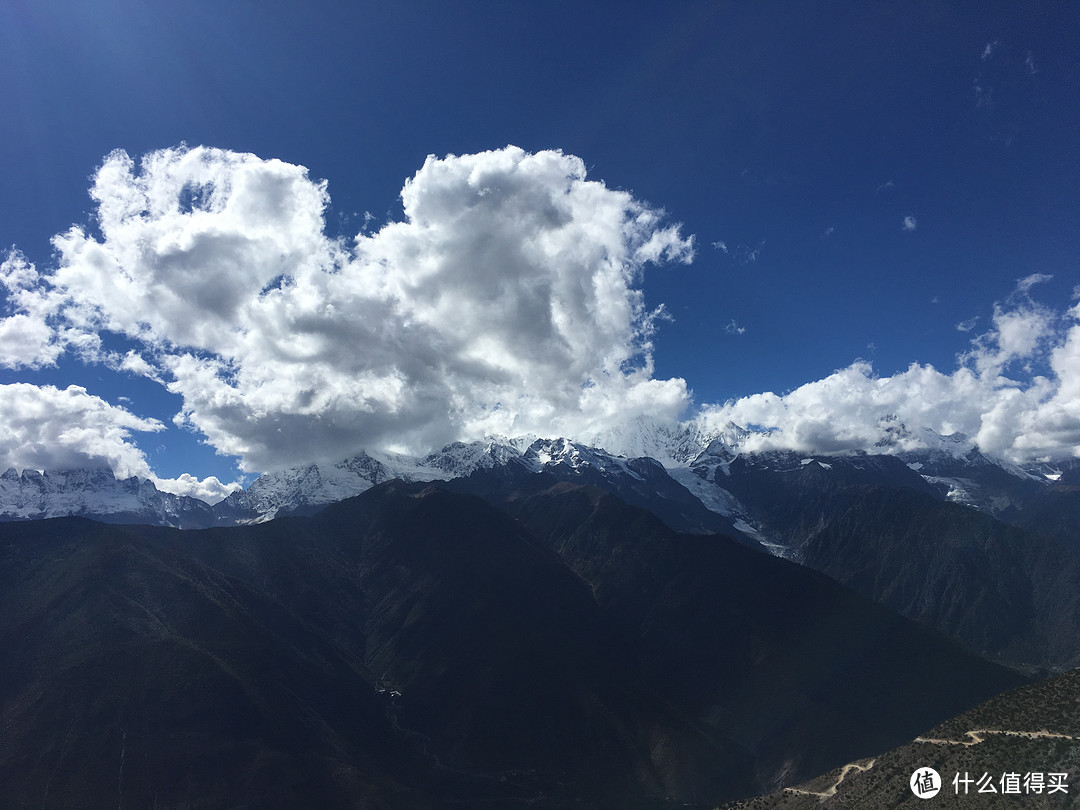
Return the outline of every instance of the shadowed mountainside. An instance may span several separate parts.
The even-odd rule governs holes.
[[[859,596],[822,575],[720,536],[683,535],[673,532],[647,511],[631,508],[606,492],[533,477],[528,485],[496,495],[486,475],[478,474],[451,485],[487,493],[552,547],[592,588],[600,607],[637,647],[649,680],[693,717],[725,731],[754,755],[757,779],[761,784],[779,784],[808,775],[864,751],[892,745],[958,708],[1020,682],[1016,677],[985,669],[987,663],[943,638]]]
[[[312,517],[280,519],[264,525],[188,532],[65,519],[0,525],[0,805],[44,807],[418,807],[497,806],[658,807],[670,802],[714,803],[831,766],[851,751],[894,742],[1020,680],[813,573],[720,536],[677,535],[650,515],[599,491],[566,483],[504,497],[517,522],[482,500],[431,486],[389,482]]]
[[[582,806],[642,806],[671,794],[690,800],[752,790],[747,756],[715,731],[700,728],[645,686],[623,641],[608,631],[589,590],[561,561],[517,525],[478,499],[391,484],[311,518],[284,519],[261,526],[192,532],[98,524],[74,518],[0,526],[0,695],[5,733],[0,748],[0,805],[49,807],[180,806],[281,807],[434,807],[580,800]]]
[[[1005,523],[969,507],[942,501],[928,492],[925,483],[896,459],[869,456],[858,474],[846,473],[841,465],[829,470],[816,463],[794,466],[784,473],[756,466],[754,458],[733,461],[728,485],[760,520],[770,538],[789,548],[793,558],[891,609],[949,635],[982,655],[1033,670],[1071,667],[1080,663],[1080,570],[1074,546]]]

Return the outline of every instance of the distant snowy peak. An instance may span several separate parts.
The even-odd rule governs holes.
[[[109,469],[95,468],[58,471],[8,470],[0,476],[0,520],[32,520],[68,516],[83,516],[112,523],[143,523],[186,528],[209,525],[212,519],[210,506],[194,498],[162,492],[149,480],[137,478],[117,479]]]
[[[772,428],[747,427],[728,422],[722,426],[708,423],[700,419],[683,422],[661,422],[640,417],[633,422],[594,436],[590,443],[593,447],[603,447],[607,452],[630,458],[647,457],[658,461],[669,469],[692,468],[704,465],[724,466],[741,454],[761,452],[779,431]]]
[[[524,449],[536,439],[532,436],[513,439],[498,437],[472,442],[454,442],[438,451],[419,458],[384,453],[379,456],[388,470],[393,470],[394,476],[412,481],[445,480],[466,476],[479,469],[488,469],[501,466],[513,459],[521,458]]]
[[[668,422],[642,417],[586,438],[585,443],[592,447],[603,448],[609,453],[630,458],[653,458],[668,468],[685,466],[700,454],[715,439],[723,434],[724,430],[715,430],[696,420],[685,422]]]
[[[961,433],[941,434],[927,427],[913,430],[895,417],[885,416],[880,424],[884,438],[869,450],[825,454],[785,449],[762,449],[782,446],[782,437],[771,431],[749,429],[730,423],[715,434],[707,446],[686,466],[701,481],[712,485],[712,489],[704,488],[675,467],[669,472],[712,508],[736,517],[739,503],[721,492],[738,487],[731,479],[736,467],[739,475],[768,476],[812,473],[826,475],[836,480],[927,488],[939,497],[999,516],[1019,509],[1044,487],[1057,482],[1080,481],[1080,461],[1021,465],[982,453],[970,437]]]
[[[954,446],[904,452],[897,455],[914,470],[944,498],[995,515],[1002,515],[1011,510],[1023,508],[1023,504],[1034,494],[1058,479],[1039,471],[1039,465],[1021,466],[1000,458],[984,455],[975,445],[958,443]]]
[[[606,451],[562,438],[558,439],[538,439],[523,452],[522,458],[534,471],[553,470],[563,467],[567,470],[576,472],[591,469],[603,474],[625,475],[638,479],[642,477],[632,466],[632,461],[624,457],[614,455]]]
[[[272,519],[280,514],[308,513],[328,504],[359,494],[374,485],[397,476],[375,458],[363,453],[355,457],[330,465],[309,464],[261,475],[245,490],[233,493],[213,508],[218,523],[258,523]]]
[[[476,470],[497,467],[521,456],[521,452],[512,440],[491,439],[469,443],[455,442],[436,452],[420,457],[392,453],[370,454],[366,453],[332,464],[309,464],[262,475],[246,490],[234,493],[214,507],[220,523],[259,523],[287,514],[309,514],[329,504],[355,496],[380,483],[393,479],[417,482],[452,479],[466,476]]]

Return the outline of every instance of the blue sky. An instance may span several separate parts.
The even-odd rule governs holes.
[[[996,378],[987,391],[1019,390],[1029,397],[1027,417],[1051,403],[1060,437],[1001,444],[1011,452],[1070,453],[1075,446],[1065,367],[1080,269],[1080,10],[1071,3],[472,3],[96,2],[14,1],[0,6],[0,241],[45,275],[71,259],[55,253],[50,239],[78,224],[94,237],[99,212],[87,192],[107,155],[120,148],[134,160],[162,148],[207,146],[306,168],[309,180],[327,180],[326,235],[372,234],[403,217],[401,188],[432,156],[469,155],[514,145],[530,154],[552,149],[579,158],[589,178],[667,215],[657,233],[678,224],[680,244],[693,237],[693,260],[673,242],[661,262],[640,261],[626,295],[643,294],[624,363],[651,357],[653,381],[686,380],[686,416],[709,404],[726,417],[786,419],[751,406],[724,412],[720,405],[766,392],[784,395],[864,360],[863,377],[890,379],[917,364],[951,376],[960,365]],[[145,339],[97,324],[97,361],[68,347],[49,361],[9,356],[0,383],[84,387],[103,417],[116,441],[136,447],[156,476],[236,479],[238,457],[248,473],[296,459],[303,449],[260,451],[260,438],[195,409],[183,429],[172,422],[184,399],[168,374],[153,379],[100,360],[103,352],[147,351]],[[26,426],[3,439],[10,464],[78,459],[78,441],[68,438],[69,456],[43,450],[55,428]],[[388,440],[393,419],[347,429],[326,446]],[[956,424],[993,441],[986,412]],[[96,400],[162,426],[147,433]],[[1031,341],[1007,344],[1006,324],[1024,323]],[[639,321],[662,303],[666,313],[647,336]],[[119,465],[117,454],[90,447],[83,455]],[[417,432],[416,417],[401,429],[419,441],[444,434]],[[10,288],[4,314],[20,313]],[[935,431],[949,428],[940,415],[928,414]],[[83,406],[69,396],[67,422]],[[658,413],[674,408],[669,387]],[[1055,384],[1034,391],[1040,374]]]

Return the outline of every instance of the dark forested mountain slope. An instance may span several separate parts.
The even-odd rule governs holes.
[[[4,733],[0,737],[0,805],[7,807],[249,807],[346,806],[362,797],[378,797],[407,808],[412,792],[401,786],[425,760],[395,733],[383,698],[359,660],[340,649],[303,614],[255,583],[218,572],[184,547],[185,535],[157,528],[104,526],[75,518],[0,526],[0,703]],[[253,549],[253,563],[261,564],[264,556]]]
[[[1034,532],[1057,540],[1063,545],[1072,549],[1073,553],[1080,553],[1080,484],[1068,484],[1060,482],[1042,490],[1027,502],[1024,509],[1011,515],[1009,519],[1011,523]]]
[[[912,731],[975,699],[975,691],[987,696],[1016,681],[938,635],[860,597],[826,577],[721,536],[682,535],[672,532],[650,513],[629,507],[606,492],[533,478],[530,486],[505,494],[501,504],[553,547],[591,587],[606,615],[635,641],[651,682],[693,717],[724,730],[754,754],[759,781],[772,784],[820,770],[823,764],[904,739]]]
[[[0,805],[15,807],[453,807],[500,806],[651,807],[670,801],[709,805],[828,767],[853,753],[891,744],[1020,680],[816,574],[723,537],[676,534],[653,517],[601,491],[535,477],[533,489],[502,493],[499,501],[518,521],[479,498],[423,484],[386,483],[311,517],[284,518],[257,526],[185,532],[66,519],[0,525]]]
[[[774,539],[786,546],[793,558],[901,614],[942,631],[984,655],[1035,669],[1068,667],[1080,663],[1080,571],[1076,548],[1046,535],[1008,525],[983,512],[935,497],[915,481],[913,485],[845,474],[813,464],[797,466],[781,474],[740,458],[731,464],[730,485]],[[904,471],[896,459],[887,459],[899,477]]]
[[[0,703],[4,733],[0,748],[0,806],[431,807],[576,801],[582,806],[629,806],[670,796],[697,801],[754,790],[748,757],[719,731],[696,725],[645,684],[632,649],[610,631],[587,586],[553,553],[479,499],[390,484],[314,518],[283,519],[261,526],[190,532],[97,524],[72,518],[0,526]]]

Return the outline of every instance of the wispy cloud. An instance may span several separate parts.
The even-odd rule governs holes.
[[[1039,70],[1035,62],[1032,50],[1028,51],[1025,57],[1024,62],[1025,68],[1029,76],[1033,76],[1037,74]]]
[[[979,321],[979,316],[976,316],[956,324],[955,329],[962,332],[969,332],[973,330]]]
[[[735,260],[742,265],[757,263],[761,257],[763,249],[766,243],[764,239],[755,246],[740,245],[735,253]]]
[[[755,245],[737,244],[733,246],[726,241],[715,241],[711,243],[713,247],[729,257],[734,264],[743,266],[755,263],[760,259],[766,240],[762,240]]]
[[[1017,283],[1017,292],[1024,294],[1029,293],[1032,287],[1038,284],[1049,282],[1053,279],[1053,275],[1042,273],[1034,273],[1018,280]]]
[[[981,59],[984,61],[989,60],[999,45],[999,41],[995,40],[986,43],[981,55]]]
[[[746,332],[746,328],[737,324],[733,318],[725,327],[725,330],[728,334],[741,335]]]
[[[903,218],[902,225],[902,230],[906,232],[911,232],[916,230],[918,226],[917,220],[914,216],[908,215]]]

